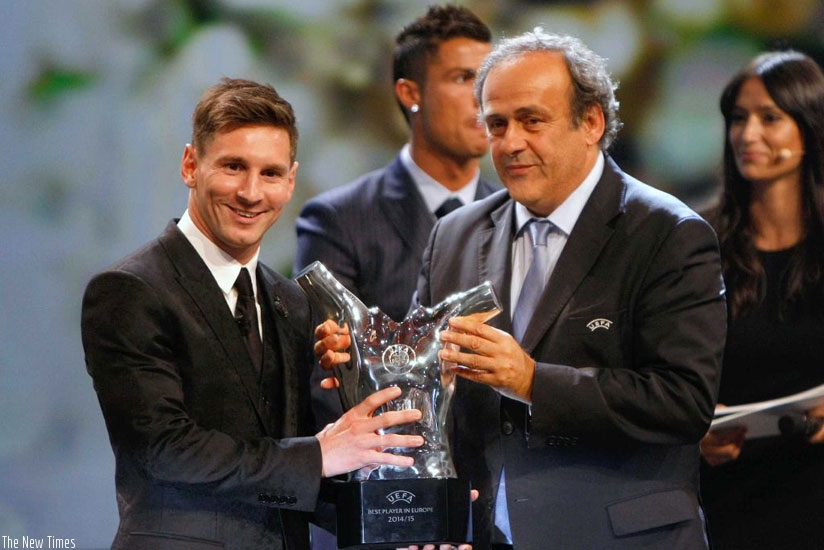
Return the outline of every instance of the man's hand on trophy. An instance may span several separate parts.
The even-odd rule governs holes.
[[[328,371],[340,364],[350,361],[350,355],[347,351],[352,344],[347,325],[341,326],[331,319],[317,326],[315,330],[316,342],[314,346],[314,353],[319,359],[321,366]],[[332,389],[339,386],[339,381],[333,376],[323,380],[320,385],[326,389]]]
[[[334,423],[328,425],[316,435],[320,443],[322,455],[322,475],[326,478],[356,470],[369,465],[388,465],[400,467],[413,466],[414,458],[383,452],[388,448],[408,448],[421,446],[424,442],[422,436],[378,433],[381,431],[394,426],[416,422],[421,418],[421,412],[416,409],[385,412],[378,416],[374,416],[375,410],[401,395],[401,389],[393,386],[374,393],[346,412]]]
[[[449,330],[440,332],[440,339],[445,344],[453,344],[463,349],[457,349],[453,346],[446,346],[438,353],[443,362],[453,363],[456,374],[470,380],[489,385],[505,396],[527,403],[531,401],[535,362],[510,334],[468,317],[454,317],[449,320]]]

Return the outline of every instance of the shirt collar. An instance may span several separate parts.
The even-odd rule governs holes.
[[[245,265],[240,263],[220,248],[200,231],[191,218],[187,209],[183,214],[178,222],[178,227],[204,261],[223,293],[228,295],[232,289],[242,267],[246,267],[250,273],[254,291],[257,296],[257,281],[255,275],[259,257],[260,249],[257,250],[253,258]]]
[[[433,213],[447,198],[458,197],[464,205],[471,203],[475,199],[480,173],[479,169],[469,182],[457,191],[451,191],[429,175],[415,163],[411,156],[410,146],[407,142],[400,152],[400,159],[403,166],[408,171],[420,194],[424,200],[429,211]]]
[[[546,218],[567,237],[570,235],[582,211],[603,173],[605,163],[603,153],[599,152],[596,163],[581,184]],[[536,217],[524,206],[516,201],[515,208],[516,224],[517,230],[516,237],[520,235],[529,220]]]

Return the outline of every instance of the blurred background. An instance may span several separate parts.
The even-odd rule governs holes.
[[[190,114],[201,92],[224,75],[270,82],[295,106],[301,132],[297,189],[291,204],[264,243],[262,260],[289,276],[295,246],[294,219],[305,199],[388,162],[405,140],[406,129],[392,97],[390,52],[395,34],[433,2],[420,0],[1,0],[0,5],[0,399],[0,537],[73,538],[76,548],[108,548],[117,525],[113,458],[92,385],[85,371],[79,333],[80,299],[89,276],[159,234],[169,219],[183,213],[187,194],[179,176],[179,159],[190,132]],[[548,30],[577,35],[608,60],[613,75],[620,83],[621,115],[625,125],[612,152],[627,171],[701,209],[715,196],[724,129],[717,107],[719,92],[732,74],[760,50],[791,46],[822,60],[824,53],[824,7],[820,0],[590,0],[576,1],[470,0],[457,2],[473,9],[492,27],[496,40],[541,25]],[[497,180],[488,158],[482,166],[486,176]]]

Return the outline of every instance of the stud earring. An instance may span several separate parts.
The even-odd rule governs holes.
[[[411,113],[413,113],[414,114],[419,112],[419,105],[417,104],[413,104],[410,108]]]

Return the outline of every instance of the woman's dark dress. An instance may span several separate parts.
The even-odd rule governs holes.
[[[740,459],[722,466],[702,468],[702,498],[707,516],[713,547],[720,550],[739,549],[824,549],[824,444],[811,445],[781,437],[746,440]],[[732,322],[729,328],[718,403],[733,405],[776,398],[799,392],[824,383],[824,314],[804,299],[791,306],[780,321],[778,313],[780,281],[788,266],[793,249],[759,253],[767,274],[767,296],[761,306],[746,317]]]

